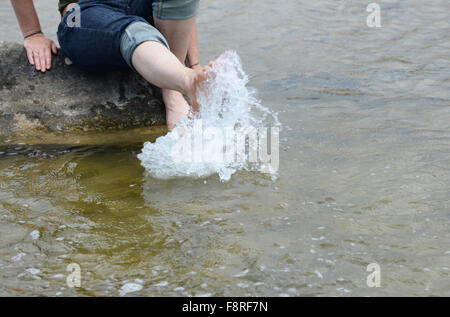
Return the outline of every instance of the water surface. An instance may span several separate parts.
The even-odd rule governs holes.
[[[0,147],[0,295],[62,295],[117,296],[127,283],[141,284],[132,295],[165,296],[306,296],[450,295],[450,184],[450,79],[448,1],[381,1],[382,28],[369,28],[366,24],[366,3],[359,1],[300,1],[234,0],[226,1],[202,0],[199,33],[203,64],[229,48],[238,52],[263,104],[277,112],[283,127],[280,136],[280,167],[278,180],[253,172],[238,172],[226,183],[220,182],[217,176],[196,180],[186,178],[164,181],[148,177],[136,156],[142,148],[142,138],[122,132],[127,142],[102,144],[94,135],[68,145],[55,139],[49,142],[9,140]],[[8,1],[0,1],[1,40],[21,40]],[[58,18],[54,1],[42,0],[38,2],[45,31],[54,32]],[[78,262],[82,273],[81,288],[68,288],[66,284],[66,265]],[[376,262],[381,266],[381,288],[368,288],[366,265]]]

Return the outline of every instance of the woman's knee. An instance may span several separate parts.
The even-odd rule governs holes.
[[[135,50],[138,46],[144,42],[151,41],[158,42],[169,48],[169,45],[164,37],[156,28],[149,24],[141,21],[137,21],[130,24],[124,31],[121,37],[120,50],[123,58],[130,68],[134,69],[132,62],[132,57]]]
[[[199,7],[199,0],[159,0],[157,1],[153,1],[153,13],[154,17],[164,20],[181,20],[190,18],[196,15],[198,11]]]
[[[106,71],[117,68],[129,66],[132,68],[131,61],[131,57],[135,48],[142,42],[151,40],[156,41],[168,46],[166,41],[162,35],[142,17],[129,15],[125,13],[110,7],[92,4],[88,2],[82,2],[81,7],[82,20],[80,26],[70,26],[67,22],[68,13],[63,17],[58,30],[58,37],[61,47],[66,54],[73,62],[77,67],[92,71]]]

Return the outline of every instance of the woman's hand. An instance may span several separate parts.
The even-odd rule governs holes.
[[[51,68],[51,64],[52,52],[56,55],[57,53],[57,49],[56,45],[53,41],[49,39],[42,33],[39,33],[26,38],[24,42],[24,46],[27,52],[28,61],[29,61],[31,65],[35,65],[36,70],[43,72]]]

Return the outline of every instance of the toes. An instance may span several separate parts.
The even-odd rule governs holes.
[[[192,103],[192,107],[194,111],[200,111],[200,107],[197,101],[196,100],[196,95],[194,94],[193,102]]]
[[[203,67],[200,72],[197,73],[195,80],[195,84],[198,84],[205,80],[206,80],[208,68],[207,67]]]

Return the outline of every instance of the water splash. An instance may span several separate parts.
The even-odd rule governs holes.
[[[273,133],[274,127],[280,126],[276,115],[262,105],[255,97],[256,91],[247,87],[248,77],[244,71],[239,57],[236,52],[227,51],[218,58],[207,76],[207,80],[200,85],[198,95],[198,100],[201,107],[200,111],[184,118],[180,121],[172,132],[157,139],[154,143],[146,142],[138,157],[149,174],[155,178],[166,179],[180,177],[201,178],[216,174],[220,177],[221,181],[228,181],[237,170],[255,170],[276,175],[277,165],[274,169],[272,160],[278,145],[278,129]],[[272,127],[270,134],[271,140],[271,161],[260,159],[264,156],[253,156],[249,153],[261,153],[257,147],[261,145],[261,141],[251,142],[252,133],[257,133],[260,139],[259,131],[267,139],[269,131],[268,127]]]

